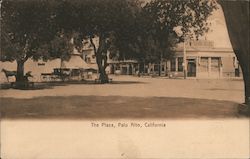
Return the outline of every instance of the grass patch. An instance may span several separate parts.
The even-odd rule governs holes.
[[[168,119],[198,118],[235,118],[240,117],[237,110],[238,103],[228,101],[224,101],[203,99],[159,97],[133,97],[111,96],[68,96],[66,97],[60,96],[54,97],[40,97],[29,99],[3,98],[0,99],[1,111],[0,109],[2,119],[127,119],[125,118],[134,119],[148,119],[152,118],[159,119]]]

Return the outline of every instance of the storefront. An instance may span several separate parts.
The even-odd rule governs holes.
[[[183,44],[178,45],[175,50],[175,56],[171,60],[163,59],[158,63],[140,63],[135,60],[122,60],[108,59],[108,66],[106,70],[108,74],[135,75],[138,75],[138,72],[143,75],[156,76],[165,76],[173,78],[178,77],[182,78],[186,75],[187,78],[208,78],[206,79],[215,78],[229,78],[241,76],[241,70],[238,63],[236,56],[231,48],[222,48],[214,47],[214,42],[207,40],[201,40],[197,41],[189,41],[185,43],[186,56],[184,62],[184,51]],[[93,51],[88,50],[84,57],[85,61],[89,61],[89,63],[95,63],[95,57]]]
[[[233,77],[240,76],[240,69],[236,58],[234,53],[232,49],[228,48],[214,48],[211,42],[207,43],[203,42],[198,44],[193,42],[187,44],[186,53],[186,77],[203,78],[229,78]],[[170,69],[168,70],[170,75],[174,77],[184,77],[184,70],[185,66],[184,61],[184,53],[183,48],[178,48],[175,56],[169,63]]]
[[[138,72],[139,68],[139,65],[137,61],[133,60],[126,60],[122,61],[109,61],[109,65],[107,69],[106,70],[109,74],[113,74],[128,75],[134,75]]]

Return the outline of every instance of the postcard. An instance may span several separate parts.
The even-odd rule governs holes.
[[[0,82],[1,86],[0,97],[0,137],[1,141],[0,154],[1,159],[144,159],[180,159],[207,158],[211,159],[226,158],[250,158],[250,123],[249,118],[250,90],[249,23],[249,1],[182,0],[93,0],[53,1],[41,0],[34,1],[28,0],[17,1],[1,0],[1,31]]]

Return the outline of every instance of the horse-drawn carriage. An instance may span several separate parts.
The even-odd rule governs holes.
[[[41,76],[42,81],[50,82],[51,81],[66,81],[77,80],[81,80],[83,79],[82,74],[82,69],[78,68],[54,68],[52,73],[42,73]]]

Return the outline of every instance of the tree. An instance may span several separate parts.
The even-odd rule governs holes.
[[[74,43],[78,49],[82,49],[80,47],[82,39],[89,39],[94,49],[97,64],[99,69],[101,82],[104,83],[108,82],[108,78],[104,69],[107,67],[107,54],[108,50],[111,46],[109,40],[113,35],[126,25],[127,21],[131,16],[130,7],[135,1],[131,0],[89,0],[83,1],[75,0],[69,1],[65,0],[61,1],[57,0],[48,1],[48,0],[27,1],[23,0],[19,1],[10,1],[6,0],[2,2],[1,15],[1,60],[13,61],[17,60],[17,75],[16,81],[24,81],[24,63],[30,58],[37,59],[42,58],[47,59],[60,57],[61,58],[69,57],[72,47],[68,43],[71,38],[75,38]],[[97,46],[93,41],[94,36],[99,38],[99,43]]]
[[[63,33],[59,27],[59,25],[55,23],[55,8],[58,3],[57,1],[40,0],[32,1],[26,1],[24,0],[16,1],[4,0],[1,5],[1,60],[6,61],[12,61],[16,60],[17,64],[17,69],[16,82],[21,83],[25,80],[24,75],[24,65],[26,61],[30,58],[37,60],[41,58],[46,59],[56,58],[61,57],[68,57],[71,49],[72,49],[69,44],[69,37],[67,37],[65,33]]]
[[[16,81],[24,81],[24,63],[30,58],[37,55],[37,51],[40,47],[44,46],[51,37],[50,32],[48,34],[49,26],[46,24],[50,24],[49,15],[50,11],[45,1],[2,1],[1,12],[1,60],[7,60],[11,61],[16,60],[17,64],[17,72]]]
[[[135,18],[131,20],[134,21],[131,26],[117,33],[118,37],[116,43],[116,45],[122,57],[132,58],[136,58],[140,62],[145,62],[158,63],[160,67],[161,59],[170,59],[173,55],[176,44],[183,42],[186,37],[191,38],[197,38],[205,33],[210,28],[207,22],[207,18],[211,15],[213,10],[217,8],[216,5],[216,1],[212,0],[152,0],[147,3],[136,11]],[[181,35],[175,30],[180,29]],[[161,70],[159,69],[159,75]]]
[[[198,36],[202,34],[207,29],[206,20],[216,6],[213,0],[185,0],[187,1],[178,0],[174,1],[170,0],[153,0],[143,6],[140,1],[128,0],[88,0],[82,1],[76,0],[66,1],[55,0],[19,1],[9,1],[7,0],[2,2],[1,32],[3,36],[1,36],[2,54],[2,58],[6,60],[16,60],[18,64],[17,71],[17,81],[23,81],[23,66],[25,61],[29,58],[37,59],[43,57],[43,58],[56,57],[67,57],[71,47],[67,44],[73,36],[74,40],[74,44],[77,49],[81,50],[83,46],[83,39],[89,39],[94,51],[100,75],[101,83],[108,83],[108,77],[105,71],[107,65],[108,53],[109,51],[111,56],[119,55],[119,58],[136,58],[140,60],[157,61],[163,57],[169,57],[173,46],[175,45],[177,39],[183,40],[186,35],[193,33]],[[181,37],[177,37],[174,27],[181,27],[183,34]],[[61,42],[53,41],[54,37],[61,38]],[[98,38],[98,44],[94,43],[93,38]],[[65,48],[60,44],[64,44]]]
[[[209,28],[209,24],[207,22],[208,17],[212,14],[213,10],[217,8],[217,4],[215,0],[184,0],[186,1],[178,0],[154,0],[144,7],[147,13],[151,18],[153,22],[152,26],[157,34],[157,32],[169,35],[170,33],[177,36],[181,42],[187,37],[192,38],[197,38],[207,32]],[[175,27],[179,27],[182,33],[182,36],[176,35]],[[159,36],[158,39],[162,37]]]
[[[107,61],[108,57],[108,51],[111,51],[114,45],[114,40],[120,40],[117,35],[121,32],[126,29],[131,30],[129,29],[133,29],[130,27],[134,17],[134,7],[136,7],[137,1],[131,0],[87,0],[83,2],[76,1],[71,3],[76,6],[74,7],[77,11],[78,18],[76,19],[78,23],[76,26],[75,30],[81,38],[77,38],[78,40],[78,48],[82,44],[79,40],[85,39],[89,39],[94,51],[98,68],[100,74],[99,78],[100,78],[101,83],[109,83],[108,77],[105,70],[108,65]],[[98,38],[98,44],[94,43],[94,38]],[[126,37],[130,36],[127,33]]]
[[[248,113],[250,113],[250,63],[249,42],[249,37],[250,33],[249,24],[249,12],[250,2],[248,1],[219,1],[222,6],[224,13],[229,33],[230,40],[232,44],[233,48],[234,51],[241,66],[243,74],[245,89],[245,102],[248,106]]]
[[[173,48],[175,47],[178,42],[183,42],[186,37],[191,38],[197,38],[205,33],[209,28],[207,21],[207,18],[211,15],[213,10],[216,9],[216,2],[212,0],[173,0],[152,0],[143,7],[142,14],[147,20],[146,23],[147,28],[144,34],[147,36],[146,39],[151,39],[153,48],[153,58],[156,57],[156,61],[160,61],[162,56],[165,58],[168,57],[172,57]],[[181,35],[176,31],[176,27],[181,31]]]

